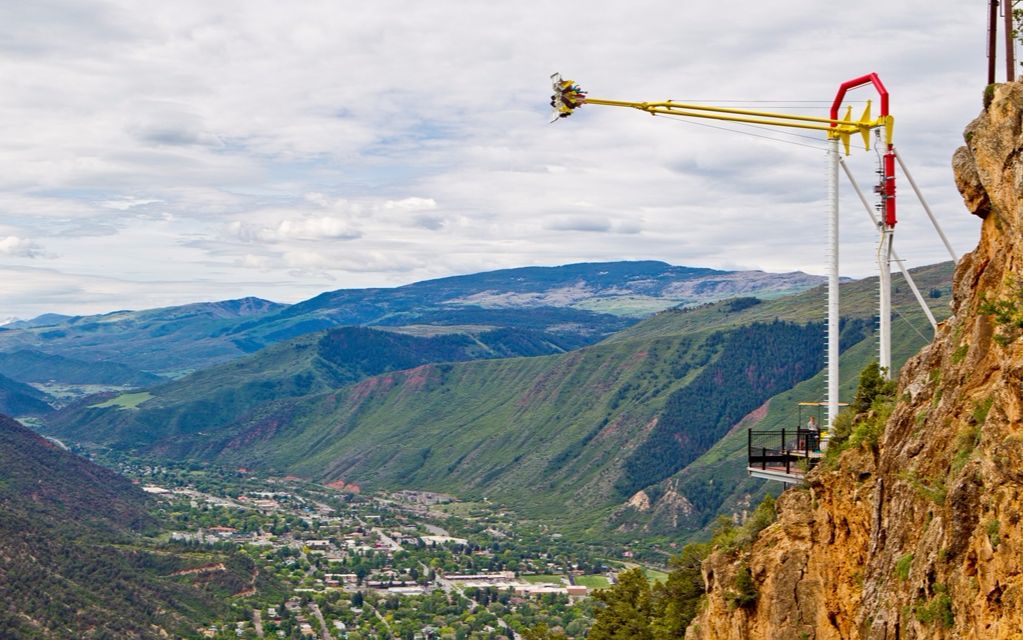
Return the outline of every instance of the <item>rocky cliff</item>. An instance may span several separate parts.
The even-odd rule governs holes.
[[[984,220],[978,248],[962,258],[956,270],[951,317],[940,325],[935,340],[902,369],[894,408],[874,446],[849,447],[835,462],[812,473],[807,488],[787,491],[779,501],[779,520],[762,532],[749,550],[713,553],[703,566],[709,593],[703,610],[687,631],[688,640],[728,638],[776,640],[860,638],[874,640],[1023,638],[1023,339],[1023,276],[1019,275],[1023,256],[1023,82],[998,86],[987,109],[965,129],[965,142],[952,158],[957,184],[968,210]],[[738,606],[735,592],[750,581],[736,578],[748,569],[757,595]]]

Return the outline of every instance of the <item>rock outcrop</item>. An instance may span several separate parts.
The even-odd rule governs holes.
[[[687,631],[686,639],[830,640],[834,639],[903,640],[920,638],[993,640],[1023,637],[1023,275],[1020,270],[1023,257],[1023,83],[999,85],[987,110],[966,128],[964,145],[953,156],[956,182],[969,211],[983,219],[980,245],[957,264],[951,317],[940,325],[936,339],[901,370],[897,403],[875,451],[859,449],[844,452],[835,466],[813,472],[806,490],[788,490],[778,502],[779,520],[760,535],[751,549],[738,555],[713,554],[704,565],[709,591],[706,606]],[[728,605],[737,573],[747,567],[758,591],[756,602],[743,609]]]

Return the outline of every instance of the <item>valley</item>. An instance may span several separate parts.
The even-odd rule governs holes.
[[[234,549],[252,561],[252,574],[266,576],[269,581],[243,588],[231,596],[230,615],[211,618],[193,630],[196,636],[215,638],[310,637],[361,640],[371,638],[516,637],[539,625],[562,630],[570,638],[584,638],[593,621],[594,602],[588,597],[593,589],[611,587],[617,573],[635,565],[635,557],[659,556],[656,548],[636,549],[575,542],[541,525],[514,517],[502,504],[487,502],[463,503],[443,494],[409,491],[375,495],[309,483],[293,477],[273,477],[242,470],[142,464],[122,458],[105,462],[139,483],[155,500],[153,515],[168,525],[161,537],[165,544],[193,551]],[[179,581],[199,581],[228,570],[223,563],[209,563],[170,574]],[[664,576],[652,567],[650,576]]]
[[[287,340],[245,357],[137,393],[109,394],[74,404],[46,418],[43,432],[90,447],[125,452],[155,460],[188,460],[228,464],[323,482],[352,483],[373,491],[409,488],[449,493],[465,500],[494,499],[505,501],[525,517],[545,519],[577,536],[625,540],[639,532],[683,541],[704,533],[718,515],[741,512],[762,495],[764,484],[745,478],[738,424],[783,425],[792,420],[795,402],[822,397],[822,292],[818,289],[768,300],[749,297],[658,313],[593,345],[569,350],[526,330],[419,325],[400,332],[364,327],[330,329]],[[842,344],[845,394],[853,391],[856,373],[874,356],[873,312],[876,279],[843,284]],[[907,288],[896,290],[895,360],[898,365],[923,344],[924,318]],[[915,277],[942,318],[950,270],[948,264],[916,270]]]

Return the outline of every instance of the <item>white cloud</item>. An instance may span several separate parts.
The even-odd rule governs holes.
[[[330,217],[312,217],[314,218],[285,219],[271,226],[263,226],[234,221],[228,225],[229,231],[244,242],[266,242],[273,243],[291,240],[316,240],[320,239],[343,240],[351,240],[361,237],[361,232],[352,228],[346,220]]]
[[[431,198],[409,197],[399,200],[388,200],[383,205],[383,209],[388,210],[410,211],[411,212],[436,209],[437,203]]]
[[[270,257],[251,254],[246,254],[235,261],[235,264],[245,268],[264,270],[268,270],[272,265]]]
[[[0,255],[29,258],[36,258],[44,255],[43,249],[34,241],[16,236],[7,236],[5,237],[0,237]]]
[[[638,221],[629,220],[614,223],[606,217],[600,216],[571,215],[553,217],[542,225],[544,229],[559,231],[570,231],[625,234],[633,234],[638,233],[643,229]]]
[[[323,269],[330,266],[330,261],[324,256],[314,251],[290,251],[283,255],[284,261],[289,267],[301,269]]]
[[[101,206],[120,211],[126,211],[133,208],[161,202],[160,200],[154,199],[135,198],[127,196],[116,199],[101,201]]]

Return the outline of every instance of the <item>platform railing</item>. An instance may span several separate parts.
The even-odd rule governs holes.
[[[820,452],[820,432],[815,430],[799,429],[788,429],[761,431],[750,429],[748,433],[748,466],[752,468],[784,470],[787,475],[796,472],[801,474],[817,462],[817,457],[811,454]],[[799,465],[799,461],[806,461],[805,465]]]

